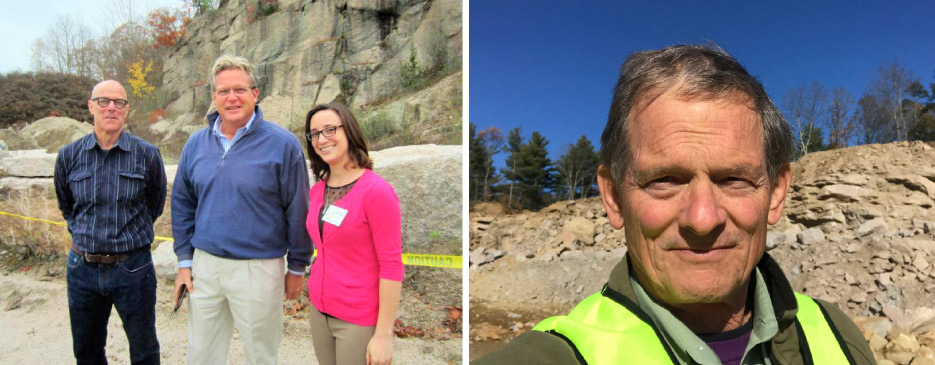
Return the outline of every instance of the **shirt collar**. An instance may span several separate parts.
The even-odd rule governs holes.
[[[130,151],[132,148],[132,141],[129,137],[127,132],[122,130],[118,138],[113,147],[118,147],[125,151]],[[93,148],[98,145],[97,141],[97,137],[95,133],[91,131],[90,138],[87,139],[84,144],[83,149],[88,150]]]
[[[668,342],[681,362],[686,363],[698,363],[703,364],[720,362],[713,350],[702,340],[689,329],[667,309],[653,299],[645,290],[631,272],[630,281],[636,295],[639,305],[649,316],[660,330],[664,341]],[[753,297],[754,308],[752,313],[753,329],[751,333],[750,340],[745,350],[744,358],[750,353],[752,348],[764,342],[768,341],[778,333],[778,326],[765,281],[760,273],[759,268],[755,268],[754,273],[755,281]]]
[[[218,114],[218,116],[213,124],[213,130],[216,135],[221,136],[225,136],[221,131],[221,125],[223,121],[222,120]],[[235,131],[235,137],[241,130],[246,131],[250,129],[253,124],[256,117],[256,112],[255,110],[247,124],[243,127]]]

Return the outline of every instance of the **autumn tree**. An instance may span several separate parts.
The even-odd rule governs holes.
[[[594,185],[596,184],[597,168],[599,164],[599,160],[598,155],[591,143],[583,134],[575,144],[567,144],[564,148],[564,152],[555,163],[557,173],[557,180],[560,181],[566,194],[566,199],[571,200],[589,196],[595,192]]]
[[[854,102],[854,97],[842,87],[836,87],[831,94],[831,99],[828,108],[828,119],[827,123],[828,131],[827,148],[831,149],[847,147],[849,138],[853,135],[854,129],[852,110]]]
[[[880,104],[875,97],[869,94],[866,94],[859,99],[853,116],[855,123],[856,130],[858,134],[858,144],[883,143],[888,141],[889,130],[887,132],[887,119],[884,109]]]
[[[128,73],[129,73],[127,81],[132,90],[132,94],[141,99],[147,99],[155,89],[155,87],[147,83],[146,77],[151,73],[153,61],[148,59],[148,63],[142,59],[128,66]]]
[[[161,8],[152,11],[148,16],[149,31],[154,41],[153,48],[172,48],[181,40],[185,33],[186,28],[191,19],[185,10],[181,9],[175,9]]]
[[[32,48],[32,61],[34,70],[38,72],[51,72],[78,75],[88,77],[98,76],[93,73],[92,62],[94,58],[93,48],[89,46],[93,38],[90,29],[66,15],[59,17],[46,31],[43,36],[35,41]]]
[[[491,198],[492,192],[492,187],[499,179],[493,166],[492,161],[493,156],[499,154],[504,148],[504,139],[502,131],[496,127],[492,126],[479,132],[477,137],[480,141],[485,153],[492,160],[489,165],[484,166],[482,186],[483,186],[482,193],[483,199],[488,202]]]
[[[919,80],[913,76],[912,71],[906,69],[897,62],[882,65],[876,72],[876,76],[870,83],[869,90],[887,117],[886,122],[894,133],[888,137],[889,141],[898,141],[907,139],[908,130],[912,121],[912,114],[907,112],[904,107],[904,99],[907,95],[907,90],[912,83]]]
[[[493,165],[493,156],[499,153],[503,148],[504,143],[502,133],[500,129],[492,126],[484,130],[477,132],[475,124],[470,123],[469,148],[469,197],[471,202],[486,201],[490,201],[492,196],[492,187],[499,179],[496,175],[496,170]]]
[[[107,30],[115,29],[124,24],[131,23],[139,23],[140,12],[144,7],[143,2],[149,0],[102,0],[104,12],[107,15],[102,17],[106,23]]]
[[[806,87],[797,87],[788,91],[785,97],[785,106],[788,120],[792,121],[797,142],[796,159],[810,152],[809,147],[823,145],[823,141],[817,141],[811,140],[822,134],[814,132],[819,126],[825,114],[828,96],[822,84],[816,81]]]

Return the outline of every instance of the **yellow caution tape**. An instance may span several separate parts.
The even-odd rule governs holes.
[[[402,254],[402,260],[405,265],[416,266],[423,266],[462,269],[462,256],[448,255],[416,254]]]
[[[5,215],[28,220],[41,222],[55,225],[66,226],[66,223],[62,222],[58,222],[41,219],[14,214],[2,211],[0,211],[0,215]]]
[[[462,256],[450,255],[414,254],[409,254],[403,253],[402,258],[404,265],[413,266],[421,266],[462,269]],[[43,219],[24,216],[6,212],[0,210],[0,215],[4,215],[28,220],[35,221],[62,226],[66,226],[65,222],[57,222]],[[155,240],[168,241],[173,241],[172,237],[159,236],[155,236]]]

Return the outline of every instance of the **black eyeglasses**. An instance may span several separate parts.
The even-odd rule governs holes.
[[[96,98],[92,98],[91,100],[96,102],[100,107],[107,107],[112,101],[117,109],[122,109],[128,105],[128,101],[125,99],[112,99],[105,97],[98,97]]]
[[[329,126],[322,129],[321,131],[313,130],[305,134],[308,141],[314,141],[318,139],[320,135],[324,135],[326,137],[331,137],[335,135],[338,128],[344,127],[340,125],[338,126]]]

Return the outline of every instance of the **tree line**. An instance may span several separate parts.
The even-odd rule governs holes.
[[[498,201],[510,209],[524,209],[537,210],[557,200],[570,200],[597,195],[596,180],[597,168],[599,161],[597,153],[591,142],[586,136],[582,135],[575,144],[568,144],[563,147],[560,157],[554,162],[548,158],[547,146],[550,142],[538,132],[534,131],[527,140],[523,135],[521,128],[517,127],[509,131],[506,138],[498,127],[491,127],[478,131],[475,124],[469,123],[469,198],[471,204],[488,201]],[[504,166],[498,169],[493,166],[493,157],[501,152],[506,154]]]
[[[864,144],[919,140],[924,141],[935,141],[935,81],[923,86],[922,80],[897,62],[884,65],[877,69],[864,94],[857,100],[841,86],[829,89],[818,81],[790,89],[779,104],[795,135],[796,150],[792,159],[796,160],[809,153]],[[581,136],[576,143],[565,145],[559,158],[554,162],[549,159],[546,148],[549,142],[539,132],[533,132],[527,140],[523,137],[521,127],[513,128],[505,137],[499,128],[492,126],[481,130],[471,122],[469,134],[469,204],[497,201],[510,210],[521,209],[537,210],[557,200],[571,200],[598,195],[595,173],[600,162],[595,148],[585,136]],[[493,157],[501,153],[506,154],[504,167],[494,168]]]
[[[894,62],[879,67],[859,100],[839,86],[829,90],[819,82],[793,88],[786,93],[782,102],[783,112],[794,130],[797,146],[795,160],[808,153],[857,145],[915,140],[935,141],[935,81],[924,86],[921,79],[898,63]]]

